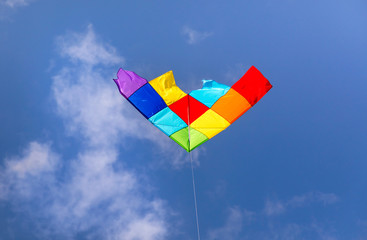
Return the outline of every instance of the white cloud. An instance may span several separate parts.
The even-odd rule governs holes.
[[[33,0],[4,0],[0,1],[0,3],[9,7],[13,8],[25,6],[29,5]]]
[[[288,223],[283,226],[279,227],[280,226],[271,226],[268,232],[263,234],[264,238],[263,239],[285,240],[296,240],[303,239],[305,238],[301,235],[306,231],[305,227],[298,224],[292,223]]]
[[[35,191],[39,191],[36,189],[41,188],[42,182],[39,182],[39,176],[43,174],[44,180],[48,181],[55,168],[59,163],[59,157],[51,151],[48,144],[43,144],[36,142],[31,142],[26,148],[20,156],[5,159],[5,169],[0,172],[0,197],[4,199],[11,197],[14,192],[23,198],[31,198]],[[31,185],[35,183],[34,187]]]
[[[260,239],[265,240],[269,239],[276,240],[296,240],[303,239],[326,240],[337,240],[337,232],[329,222],[321,223],[315,219],[310,222],[299,220],[295,222],[290,222],[285,219],[281,219],[269,218],[267,214],[263,211],[255,212],[237,207],[231,207],[228,212],[226,220],[223,225],[218,227],[219,228],[209,230],[207,239],[212,240],[226,239],[231,240]],[[278,211],[279,207],[274,207],[272,213]],[[268,204],[265,201],[265,206]]]
[[[24,178],[27,175],[37,175],[44,172],[52,171],[57,162],[57,156],[49,150],[49,146],[45,144],[41,144],[37,142],[31,142],[28,147],[24,152],[23,156],[5,160],[6,167],[9,173],[10,174],[15,175],[20,178]]]
[[[264,209],[264,213],[267,215],[271,216],[272,215],[277,215],[283,213],[285,211],[285,207],[283,203],[278,201],[273,201],[267,200],[265,203]]]
[[[70,33],[57,39],[61,53],[75,64],[69,67],[65,67],[53,78],[52,91],[58,113],[62,118],[69,133],[83,140],[77,156],[72,159],[64,159],[52,150],[49,144],[33,142],[26,147],[23,154],[6,160],[5,168],[0,171],[0,196],[12,202],[15,208],[28,212],[44,238],[62,237],[70,239],[83,232],[91,238],[138,240],[146,240],[165,239],[168,233],[167,206],[163,201],[155,196],[145,178],[136,172],[126,169],[123,163],[127,156],[120,157],[118,144],[129,138],[138,138],[160,143],[159,147],[166,147],[157,130],[127,104],[123,100],[113,82],[109,71],[114,72],[110,67],[123,61],[114,48],[98,39],[91,25],[85,33]],[[98,67],[104,65],[103,70]]]
[[[213,230],[210,230],[208,234],[208,239],[211,240],[221,240],[225,239],[228,240],[232,240],[237,239],[237,238],[242,230],[243,221],[244,215],[242,211],[237,207],[233,207],[229,209],[228,217],[224,225],[223,226]],[[245,213],[249,213],[248,211]]]
[[[110,45],[103,42],[104,41],[99,40],[95,33],[91,24],[87,26],[87,31],[83,33],[77,33],[73,32],[58,38],[57,42],[59,46],[61,55],[64,56],[69,57],[72,61],[76,61],[83,64],[88,64],[93,66],[98,64],[109,65],[114,64],[118,64],[122,65],[124,62],[124,58],[118,55],[116,49]]]
[[[16,208],[30,213],[32,217],[36,219],[43,238],[51,238],[55,236],[62,236],[66,238],[73,238],[78,232],[89,231],[89,235],[94,238],[108,235],[108,239],[121,239],[121,235],[127,240],[140,239],[145,240],[164,239],[167,233],[166,212],[162,200],[151,197],[145,186],[150,184],[142,183],[138,175],[133,173],[117,163],[118,155],[116,149],[92,148],[80,153],[74,160],[61,163],[48,145],[33,142],[26,149],[23,155],[7,160],[6,168],[2,172],[2,177],[1,181],[7,188],[6,198],[12,201]],[[66,175],[65,179],[60,179],[60,175]],[[146,229],[143,235],[141,229]]]
[[[319,239],[324,240],[336,240],[340,238],[335,237],[335,230],[328,230],[326,229],[322,226],[318,224],[314,223],[311,226],[312,230],[316,232],[319,237]]]
[[[337,202],[340,200],[338,196],[336,194],[332,193],[313,192],[309,192],[302,195],[295,196],[288,201],[287,205],[294,207],[301,207],[307,204],[318,202],[325,204],[323,205],[332,204]]]
[[[304,194],[295,196],[290,199],[286,201],[282,201],[267,200],[263,211],[266,215],[270,216],[277,215],[284,213],[287,209],[292,208],[304,207],[305,206],[314,203],[321,203],[325,205],[327,205],[335,203],[339,201],[340,200],[338,196],[336,194],[332,193],[313,192],[309,192]]]
[[[206,32],[200,32],[195,30],[190,27],[186,26],[184,26],[182,30],[182,34],[186,36],[187,38],[187,42],[190,44],[195,44],[199,43],[199,42],[204,40],[213,34],[214,33]]]

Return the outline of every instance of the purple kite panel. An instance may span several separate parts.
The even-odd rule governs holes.
[[[114,80],[117,85],[120,92],[125,98],[129,98],[132,94],[142,86],[147,83],[147,80],[141,77],[135,73],[131,71],[127,71],[120,68],[117,74],[118,79],[114,79]]]

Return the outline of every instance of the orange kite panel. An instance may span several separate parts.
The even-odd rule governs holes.
[[[229,122],[232,123],[236,120],[249,109],[251,108],[251,104],[240,94],[236,91],[231,88],[228,92],[217,101],[211,108],[214,111],[220,115],[224,118]]]

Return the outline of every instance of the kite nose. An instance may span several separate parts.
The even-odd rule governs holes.
[[[213,84],[213,82],[216,82],[213,80],[207,80],[203,79],[202,82],[203,82],[203,86],[202,89],[207,88],[211,88]]]

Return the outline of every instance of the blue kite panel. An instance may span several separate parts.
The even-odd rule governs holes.
[[[157,113],[148,120],[151,122],[162,131],[167,135],[169,136],[178,131],[186,127],[187,127],[187,125],[177,114],[173,112],[170,108],[166,107],[166,108]]]
[[[155,114],[168,106],[166,104],[164,101],[161,97],[153,88],[149,83],[148,83],[141,87],[128,98],[129,101],[148,119]]]
[[[218,83],[213,80],[201,80],[203,81],[203,85],[202,89],[191,91],[189,95],[193,97],[210,108],[218,99],[224,95],[229,91],[230,87],[226,85]]]

